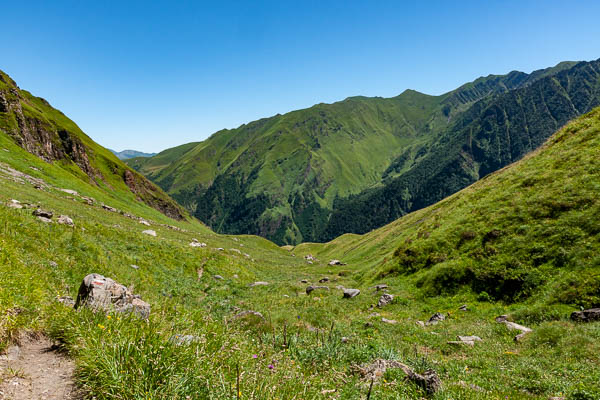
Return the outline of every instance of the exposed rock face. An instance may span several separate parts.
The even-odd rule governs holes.
[[[360,290],[358,289],[344,289],[343,292],[343,298],[352,298],[357,296],[360,294]]]
[[[581,311],[576,311],[572,313],[570,317],[572,321],[583,322],[587,322],[596,321],[600,320],[600,308],[594,308]]]
[[[392,302],[394,298],[394,296],[390,294],[383,294],[380,298],[378,302],[377,307],[383,307],[388,304]]]
[[[86,276],[80,286],[74,308],[76,309],[83,305],[87,306],[94,310],[102,310],[106,312],[114,311],[125,313],[132,313],[144,319],[148,319],[151,308],[149,304],[143,301],[138,295],[134,295],[127,287],[101,275],[93,273]]]
[[[178,220],[183,220],[184,218],[182,210],[175,203],[168,201],[166,196],[156,196],[160,191],[160,189],[137,173],[125,168],[123,175],[123,179],[125,183],[134,194],[142,201],[169,217]]]

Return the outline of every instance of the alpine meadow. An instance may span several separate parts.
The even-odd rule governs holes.
[[[600,400],[600,60],[556,62],[569,58],[592,60],[595,7],[591,2],[576,24],[570,18],[581,5],[535,4],[460,4],[441,13],[434,5],[360,4],[230,4],[180,3],[67,4],[60,0],[55,4],[5,5],[7,50],[0,74],[0,400],[424,400]],[[398,87],[404,80],[431,81],[432,95],[404,87],[383,97],[372,97],[375,90]],[[515,63],[500,74],[469,74],[491,66]],[[304,102],[307,91],[326,103]],[[220,124],[203,136],[198,128]]]

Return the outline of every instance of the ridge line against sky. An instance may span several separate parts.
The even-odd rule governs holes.
[[[438,96],[478,77],[518,70],[526,72],[553,66],[562,61],[585,61],[600,58],[600,23],[600,2],[583,0],[572,4],[560,1],[466,1],[455,4],[439,0],[407,5],[400,2],[318,1],[296,2],[274,1],[210,3],[206,2],[128,1],[84,2],[73,0],[41,1],[12,2],[3,6],[4,50],[0,68],[16,80],[20,87],[44,98],[72,119],[97,142],[109,148],[156,152],[185,143],[203,140],[216,131],[320,103],[331,103],[356,95],[393,97],[408,89]]]

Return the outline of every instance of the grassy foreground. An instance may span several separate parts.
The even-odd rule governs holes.
[[[432,207],[413,214],[365,236],[347,235],[325,245],[307,244],[284,250],[259,237],[215,235],[200,223],[189,221],[174,222],[150,207],[104,192],[21,150],[0,134],[0,166],[9,166],[45,180],[50,186],[41,190],[0,173],[0,203],[15,199],[73,217],[75,227],[40,222],[27,210],[0,206],[0,350],[16,339],[22,330],[41,331],[60,341],[77,363],[77,380],[91,399],[366,399],[370,381],[362,378],[356,367],[377,359],[400,360],[419,372],[433,368],[444,384],[434,399],[547,399],[552,396],[570,399],[599,399],[600,323],[573,324],[567,316],[580,305],[598,306],[598,258],[600,111],[595,111],[564,128],[539,152]],[[75,297],[81,279],[90,272],[101,273],[131,287],[153,306],[149,322],[121,315],[74,311],[56,300],[65,295]],[[371,392],[370,399],[417,399],[427,397],[423,391],[405,380],[402,371],[390,369],[378,379]],[[129,217],[88,204],[58,188],[72,189],[151,222],[150,228]],[[493,320],[499,314],[509,314],[512,319],[533,329],[520,343],[513,340],[515,333]],[[389,306],[371,309],[381,294],[371,287],[386,282],[395,298]],[[328,276],[331,290],[305,294],[304,278],[313,284]],[[447,344],[459,335],[477,335],[483,339],[472,347]],[[435,311],[449,315],[445,321],[423,328],[415,322],[427,320]],[[362,293],[354,299],[343,299],[336,285],[361,289]],[[178,345],[169,339],[174,335],[194,335],[191,344]],[[242,310],[260,311],[265,317],[233,318]],[[206,248],[190,248],[192,237],[208,244]],[[326,265],[333,257],[349,263],[343,267]],[[310,253],[320,259],[309,265],[303,257]],[[141,234],[144,229],[156,230],[157,238]],[[267,286],[248,287],[254,281],[267,281]],[[493,291],[507,281],[506,291]],[[160,224],[176,225],[182,232]],[[466,303],[469,311],[457,310]]]

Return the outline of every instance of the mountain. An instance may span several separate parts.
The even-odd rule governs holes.
[[[169,217],[181,220],[189,215],[163,191],[134,170],[124,164],[109,151],[93,141],[72,121],[61,112],[55,109],[45,100],[19,88],[15,82],[5,73],[0,70],[0,136],[7,138],[28,152],[51,164],[57,165],[78,179],[91,183],[112,196],[123,201],[133,200],[142,202],[158,210]]]
[[[482,298],[507,302],[530,301],[540,307],[530,307],[531,317],[545,307],[557,304],[574,304],[584,307],[598,307],[600,303],[600,258],[596,250],[600,245],[600,117],[600,107],[566,125],[537,149],[523,158],[433,205],[407,215],[365,235],[346,234],[326,244],[301,244],[292,250],[298,255],[312,254],[321,259],[337,258],[350,265],[362,265],[361,275],[365,284],[384,280],[391,285],[409,282],[419,287],[424,296],[452,296],[467,287]]]
[[[407,213],[431,204],[521,157],[541,144],[546,138],[567,121],[591,109],[599,100],[599,60],[588,63],[565,62],[530,74],[514,71],[508,74],[483,77],[440,96],[429,96],[410,89],[393,98],[354,97],[332,104],[319,104],[309,108],[255,121],[235,129],[219,131],[203,142],[188,144],[166,150],[151,158],[134,160],[128,163],[161,187],[196,216],[218,232],[234,234],[257,234],[281,244],[293,244],[305,241],[326,241],[347,232],[363,233],[383,225]]]
[[[114,150],[110,149],[109,149],[112,153],[116,155],[120,160],[124,160],[133,158],[138,157],[151,157],[156,155],[158,153],[146,153],[134,150],[125,150],[118,152]]]

